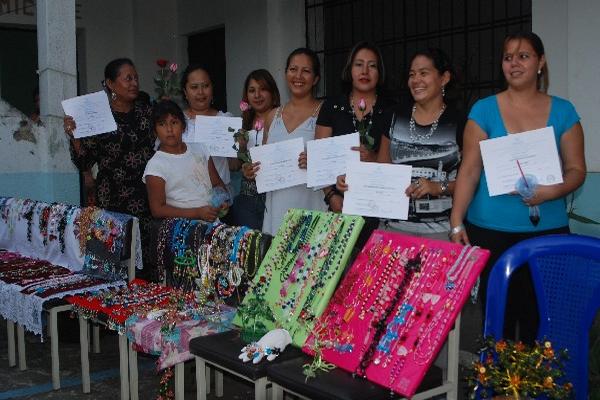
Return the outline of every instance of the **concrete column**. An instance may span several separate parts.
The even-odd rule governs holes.
[[[289,97],[287,89],[287,84],[285,80],[285,64],[288,54],[296,48],[306,46],[305,39],[305,17],[304,2],[293,0],[267,0],[267,53],[266,68],[272,73],[280,91],[282,104],[286,102]]]
[[[75,0],[37,0],[38,65],[39,69],[40,103],[41,118],[48,131],[46,138],[40,138],[44,143],[40,157],[42,174],[46,175],[44,181],[46,197],[46,201],[60,201],[72,203],[79,203],[79,185],[78,176],[70,159],[68,147],[68,142],[63,130],[63,111],[61,105],[61,100],[76,96],[77,92],[75,4]]]

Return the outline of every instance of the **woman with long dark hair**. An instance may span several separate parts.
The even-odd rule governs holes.
[[[265,121],[270,112],[275,108],[280,106],[280,93],[272,76],[266,69],[258,69],[250,73],[245,80],[242,96],[242,100],[246,103],[248,108],[242,112],[242,127],[251,132],[248,143],[242,144],[242,146],[249,147],[262,145]],[[233,205],[230,211],[230,220],[233,225],[247,226],[253,229],[262,229],[265,203],[265,194],[258,194],[255,180],[242,177],[239,195],[235,197]]]

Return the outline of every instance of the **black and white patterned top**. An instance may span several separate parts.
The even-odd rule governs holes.
[[[439,120],[437,128],[432,132],[432,125],[422,126],[415,122],[415,130],[411,136],[409,125],[412,109],[400,108],[395,109],[390,130],[386,135],[390,140],[390,154],[392,163],[409,165],[413,167],[412,182],[422,177],[433,180],[447,179],[451,181],[455,180],[460,160],[460,152],[459,143],[462,143],[462,134],[465,122],[465,118],[453,108],[449,107],[444,111]],[[448,220],[450,209],[439,212],[426,212],[427,203],[423,202],[419,205],[415,200],[411,200],[409,210],[409,220],[405,223],[407,230],[422,233],[444,232],[448,230]],[[428,196],[424,200],[440,200]],[[441,170],[443,176],[437,176]]]

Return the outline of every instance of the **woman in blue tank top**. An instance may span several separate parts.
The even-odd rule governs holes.
[[[471,110],[464,134],[463,158],[457,179],[450,221],[451,227],[450,235],[453,241],[476,244],[491,250],[492,254],[486,270],[483,275],[482,290],[486,288],[488,271],[502,252],[521,240],[550,233],[569,233],[568,222],[564,198],[583,184],[586,172],[583,131],[574,107],[569,101],[546,94],[548,66],[541,39],[534,33],[524,32],[506,36],[504,41],[502,68],[507,84],[506,90],[478,101]],[[479,145],[479,141],[552,126],[563,169],[563,183],[551,185],[538,185],[532,197],[525,199],[518,195],[509,194],[490,197]],[[537,315],[535,300],[528,269],[523,269],[522,277],[514,276],[511,281],[504,334],[510,338],[518,320],[522,340],[535,340],[537,322],[533,316]],[[539,206],[539,223],[529,216],[529,206]],[[510,295],[512,291],[521,293],[520,299]]]

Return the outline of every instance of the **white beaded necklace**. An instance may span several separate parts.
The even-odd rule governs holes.
[[[411,117],[409,123],[409,134],[411,142],[422,142],[428,140],[434,134],[437,129],[440,118],[444,112],[446,108],[446,104],[443,104],[441,109],[438,114],[436,119],[432,123],[428,133],[420,134],[416,132],[416,125],[414,117],[416,110],[416,103],[412,109]]]

